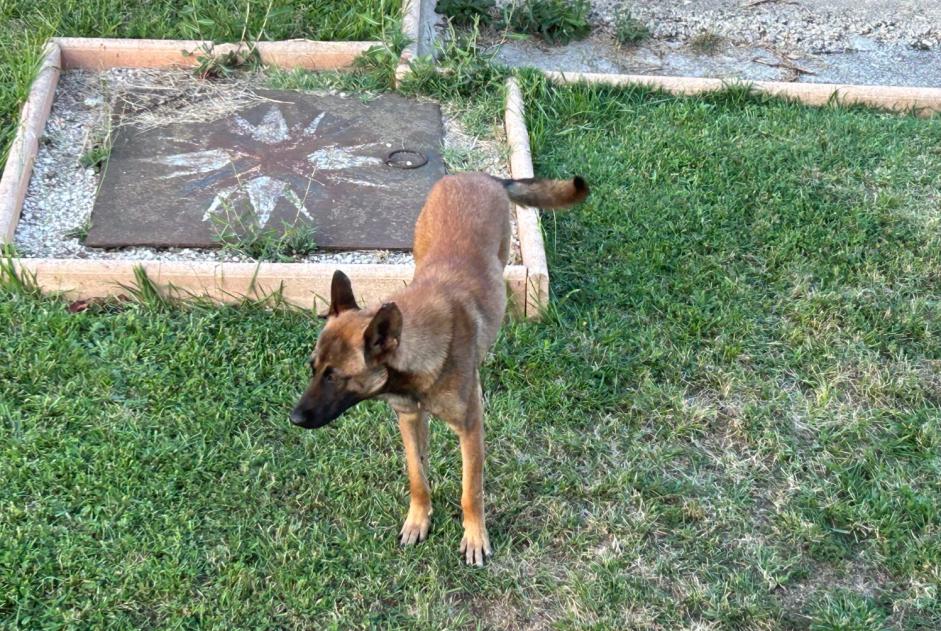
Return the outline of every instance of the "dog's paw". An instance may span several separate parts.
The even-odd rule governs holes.
[[[460,547],[461,554],[464,555],[467,564],[482,567],[486,557],[492,556],[492,552],[486,527],[482,525],[466,525],[464,535]]]
[[[430,509],[425,510],[421,509],[410,508],[405,522],[400,532],[400,544],[403,546],[412,545],[425,539],[429,530],[430,524]]]

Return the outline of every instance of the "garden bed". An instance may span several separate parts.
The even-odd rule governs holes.
[[[106,260],[120,259],[177,261],[258,262],[234,247],[199,248],[135,247],[113,248],[89,247],[84,244],[96,198],[107,164],[107,156],[96,156],[96,143],[113,135],[113,109],[123,106],[136,108],[136,115],[124,115],[119,124],[154,128],[183,120],[205,125],[227,115],[234,107],[275,102],[261,94],[271,81],[264,73],[254,73],[228,80],[205,81],[182,69],[112,69],[101,71],[70,70],[62,73],[13,240],[18,255],[31,258],[72,258]],[[444,129],[443,152],[450,172],[455,166],[448,159],[451,155],[470,160],[476,168],[498,175],[509,175],[501,150],[502,140],[478,138],[469,134],[459,120],[459,113],[443,104],[442,119]],[[411,252],[399,250],[318,250],[291,258],[292,262],[321,263],[412,263]],[[510,263],[519,264],[519,244],[513,219],[514,244]],[[331,90],[329,94],[351,102],[361,99],[360,95]],[[152,108],[136,102],[155,95],[160,101]]]
[[[155,251],[147,247],[94,253],[80,244],[82,213],[90,210],[90,192],[95,186],[96,173],[81,168],[60,206],[70,207],[73,217],[56,228],[39,227],[38,213],[32,213],[49,200],[43,178],[32,184],[35,195],[27,199],[27,190],[37,153],[41,154],[37,175],[56,168],[46,154],[56,143],[38,150],[62,70],[95,71],[110,77],[147,76],[147,71],[118,71],[113,68],[178,68],[200,64],[197,52],[205,49],[206,43],[181,41],[97,40],[62,38],[49,43],[44,63],[23,112],[21,128],[11,150],[0,191],[0,238],[19,244],[24,250],[15,262],[20,270],[34,276],[44,290],[63,293],[72,298],[90,298],[116,294],[134,280],[136,267],[141,267],[156,285],[178,295],[207,296],[222,302],[279,292],[287,302],[325,312],[330,277],[338,266],[348,273],[366,305],[375,303],[410,280],[413,270],[408,253],[398,252],[316,253],[296,262],[276,263],[252,261],[225,251]],[[506,276],[517,314],[535,317],[548,296],[548,280],[538,223],[534,209],[517,209],[520,248],[517,262],[508,266]],[[371,43],[272,42],[257,46],[262,63],[278,68],[337,69],[348,67]],[[532,171],[517,92],[508,110],[512,176],[529,177]],[[445,115],[449,132],[445,145],[466,140],[453,118]],[[93,94],[80,102],[84,108],[94,110],[102,98]],[[21,234],[16,231],[25,199],[26,209]],[[53,238],[42,231],[72,234],[67,239]],[[93,127],[100,116],[90,113],[87,124]],[[66,73],[66,84],[83,75]],[[226,47],[216,46],[216,55]]]

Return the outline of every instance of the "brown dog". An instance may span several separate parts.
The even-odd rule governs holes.
[[[403,546],[425,539],[432,511],[427,477],[429,413],[442,419],[458,434],[463,462],[462,499],[464,534],[460,549],[468,564],[482,565],[491,550],[484,518],[483,493],[483,403],[478,368],[497,336],[506,308],[506,289],[503,273],[511,250],[508,198],[521,204],[553,209],[578,203],[588,195],[587,185],[579,176],[571,180],[499,180],[483,174],[463,174],[444,177],[431,190],[416,224],[414,243],[415,272],[411,284],[376,309],[359,309],[348,277],[338,270],[333,277],[328,318],[311,357],[312,380],[290,417],[295,424],[308,429],[323,426],[360,401],[375,398],[387,401],[396,411],[406,454],[410,488],[410,508],[400,535]]]

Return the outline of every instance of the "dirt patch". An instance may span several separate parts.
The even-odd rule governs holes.
[[[818,595],[842,590],[855,593],[867,598],[877,598],[884,586],[890,583],[889,576],[876,570],[859,559],[846,562],[841,567],[811,562],[806,578],[786,587],[782,587],[778,592],[778,599],[784,614],[784,618],[794,624],[807,624],[810,620],[808,613],[809,606]]]

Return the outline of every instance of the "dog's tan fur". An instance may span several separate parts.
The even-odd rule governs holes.
[[[358,309],[347,277],[339,272],[334,276],[330,313],[311,359],[314,378],[291,417],[301,426],[316,427],[328,422],[359,400],[376,397],[387,401],[396,411],[405,448],[410,486],[410,507],[400,536],[403,546],[426,538],[432,511],[427,475],[429,414],[441,418],[458,434],[463,462],[462,501],[465,533],[460,548],[468,564],[480,565],[491,552],[484,516],[483,483],[483,402],[478,368],[496,338],[506,309],[506,289],[502,274],[510,252],[509,196],[513,201],[549,208],[571,205],[584,199],[588,191],[582,179],[500,181],[481,173],[447,176],[434,185],[417,221],[414,242],[415,271],[412,283],[379,308]]]

